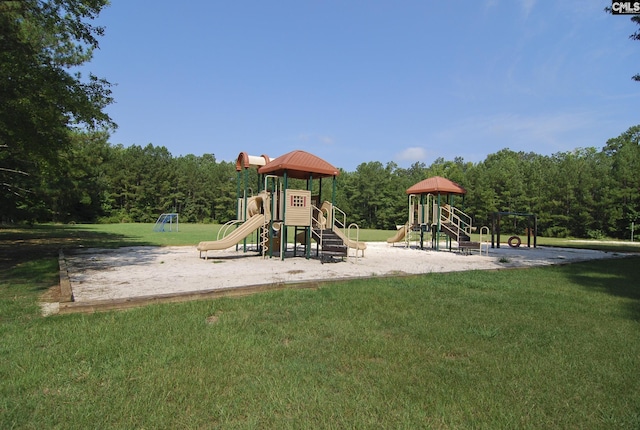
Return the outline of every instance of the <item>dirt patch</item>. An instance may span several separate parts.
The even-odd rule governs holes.
[[[56,285],[49,288],[40,295],[39,300],[40,302],[49,303],[56,303],[60,302],[61,293],[61,289],[60,285]]]
[[[219,321],[220,316],[221,312],[218,312],[218,313],[211,315],[206,318],[206,323],[209,324],[217,324]]]

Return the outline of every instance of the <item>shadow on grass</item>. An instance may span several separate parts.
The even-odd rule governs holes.
[[[640,265],[640,256],[634,256],[625,258],[601,260],[574,264],[567,266],[568,274],[572,280],[590,290],[603,292],[618,297],[628,299],[631,301],[626,305],[631,318],[636,321],[640,320],[640,286],[639,282],[640,276],[638,269]]]
[[[53,258],[57,256],[60,249],[75,249],[87,247],[114,248],[125,246],[139,246],[152,244],[134,237],[129,237],[119,234],[100,232],[77,225],[70,226],[64,225],[37,225],[30,227],[0,227],[0,271],[14,269],[26,262],[41,258]]]

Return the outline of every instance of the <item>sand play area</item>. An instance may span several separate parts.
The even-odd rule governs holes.
[[[228,292],[248,293],[292,286],[314,286],[325,280],[330,280],[476,270],[490,270],[569,263],[580,261],[620,257],[625,254],[579,249],[543,247],[531,248],[526,247],[512,248],[505,245],[497,249],[484,244],[481,256],[476,252],[467,255],[455,252],[417,249],[383,243],[369,242],[363,256],[351,256],[343,261],[323,263],[315,258],[306,259],[302,250],[295,258],[290,251],[284,260],[276,257],[264,258],[252,250],[245,252],[234,247],[221,251],[209,252],[208,259],[200,258],[195,246],[171,247],[130,247],[115,249],[83,249],[69,252],[62,257],[61,266],[65,268],[73,298],[71,302],[50,305],[46,313],[98,310],[102,308],[118,308],[158,301],[177,301],[218,296]]]

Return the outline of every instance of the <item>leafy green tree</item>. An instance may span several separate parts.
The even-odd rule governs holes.
[[[428,172],[426,164],[422,162],[416,162],[407,169],[398,169],[396,173],[400,181],[401,181],[405,191],[412,186],[428,177]]]
[[[397,222],[398,212],[396,205],[400,204],[404,207],[404,189],[399,188],[393,179],[393,173],[398,166],[394,163],[388,163],[385,167],[379,162],[361,163],[341,191],[345,194],[344,198],[350,202],[348,207],[341,208],[350,215],[354,221],[364,228],[371,228],[392,229]]]
[[[201,177],[200,173],[201,169],[201,163],[199,158],[190,154],[176,159],[176,187],[172,196],[173,204],[175,211],[179,213],[184,222],[195,222],[203,219],[209,216],[208,205],[206,201],[206,196],[201,194],[202,186],[199,184],[207,179]]]
[[[174,209],[181,214],[181,218],[188,222],[208,222],[215,221],[224,222],[236,218],[236,183],[235,166],[231,163],[217,163],[214,154],[203,154],[200,158],[190,154],[176,159],[177,173],[177,185]],[[255,182],[257,186],[257,174]]]
[[[90,60],[94,49],[98,47],[97,38],[103,34],[103,29],[89,24],[107,4],[107,0],[23,0],[19,1],[0,1],[0,101],[0,185],[3,216],[25,215],[20,208],[33,203],[29,194],[35,181],[24,181],[24,177],[36,174],[44,164],[56,164],[62,151],[68,149],[72,141],[71,131],[75,129],[93,129],[113,127],[113,123],[103,109],[112,102],[109,82],[91,75],[86,80],[70,71]]]
[[[440,176],[448,179],[461,185],[463,185],[466,171],[472,166],[472,163],[465,163],[462,157],[455,157],[453,161],[448,161],[441,157],[433,162],[429,167],[428,172],[428,176],[422,179],[433,176]]]
[[[58,162],[41,172],[41,183],[38,189],[47,210],[44,221],[67,222],[94,222],[103,216],[106,208],[104,204],[108,182],[104,172],[104,162],[109,159],[110,149],[107,134],[103,132],[89,133],[79,133],[72,133],[72,144],[61,156]]]
[[[495,204],[497,200],[494,189],[489,179],[489,175],[487,167],[482,163],[478,163],[467,171],[464,182],[459,185],[463,185],[467,191],[465,198],[465,212],[471,216],[473,220],[473,224],[477,226],[490,226],[491,218],[491,214],[498,210]]]
[[[213,186],[207,190],[213,194],[212,205],[211,220],[223,223],[236,218],[236,207],[237,203],[236,196],[237,188],[236,190],[235,163],[229,162],[220,162],[212,165],[213,169],[211,176]],[[215,158],[210,154],[214,162]]]
[[[112,208],[112,216],[118,217],[120,221],[149,222],[155,221],[160,213],[174,211],[173,188],[176,181],[176,172],[174,160],[166,147],[154,147],[151,143],[144,147],[135,145],[125,148],[121,145],[115,147],[108,166],[109,186],[108,192],[110,199],[108,203]]]
[[[609,190],[611,198],[609,208],[609,234],[615,237],[628,237],[631,222],[636,222],[640,214],[640,124],[630,128],[619,136],[608,140],[603,151],[611,160],[609,175],[615,184]]]
[[[489,205],[500,211],[519,212],[523,211],[524,179],[523,168],[525,164],[523,161],[525,155],[522,151],[517,153],[508,149],[503,149],[494,154],[490,154],[483,163],[487,170],[487,174],[486,183],[490,185],[494,191],[494,199]]]
[[[339,174],[336,180],[336,193],[335,197],[336,199],[335,204],[346,213],[353,217],[352,222],[360,222],[359,217],[356,221],[354,211],[355,213],[353,202],[350,198],[355,193],[354,174],[355,173],[346,171],[339,167]],[[323,190],[324,195],[323,198],[328,201],[331,201],[332,194],[330,193],[334,190]]]
[[[564,237],[571,236],[586,237],[588,231],[596,231],[599,227],[594,216],[594,199],[599,198],[598,179],[596,175],[599,158],[597,151],[593,148],[588,148],[558,153],[552,156],[552,163],[548,170],[544,193],[547,197],[541,206],[549,221],[540,226],[545,235]]]

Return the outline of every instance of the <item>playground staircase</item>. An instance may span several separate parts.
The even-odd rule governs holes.
[[[313,229],[313,237],[320,245],[319,256],[320,254],[322,262],[329,261],[342,261],[348,254],[348,248],[340,237],[331,229]]]
[[[443,223],[441,226],[442,231],[448,236],[452,239],[458,242],[469,242],[471,238],[464,232],[465,231],[453,223],[449,222],[447,223]]]
[[[468,234],[462,229],[452,223],[445,223],[441,225],[441,229],[445,234],[458,243],[458,248],[466,253],[468,253],[473,250],[480,250],[481,244],[480,242],[473,242]]]

